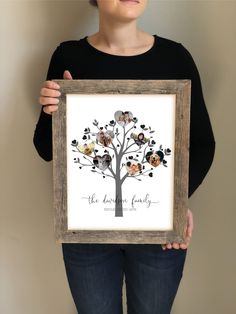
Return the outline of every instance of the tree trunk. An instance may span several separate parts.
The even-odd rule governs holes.
[[[119,178],[117,178],[116,181],[116,186],[115,197],[116,195],[115,204],[115,217],[123,217],[123,210],[122,193],[122,186],[121,182]]]
[[[123,150],[125,141],[125,137],[124,135],[123,144],[121,145],[120,152],[117,154],[116,159],[116,169],[115,186],[116,184],[115,191],[115,196],[116,200],[115,205],[115,217],[123,217],[123,209],[122,190],[122,184],[120,176],[120,172],[121,162],[123,154]],[[124,128],[124,132],[125,134],[125,130]]]

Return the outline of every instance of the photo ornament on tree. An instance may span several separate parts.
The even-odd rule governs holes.
[[[188,173],[189,151],[190,103],[191,82],[187,80],[66,80],[55,80],[61,87],[61,94],[58,111],[53,116],[53,169],[55,228],[57,242],[72,243],[149,243],[183,242],[185,237],[186,217],[188,206]]]

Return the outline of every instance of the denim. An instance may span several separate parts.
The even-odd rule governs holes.
[[[182,276],[187,250],[178,249],[163,250],[161,245],[143,244],[63,244],[62,247],[64,260],[68,281],[78,314],[122,314],[122,291],[123,279],[125,276],[128,314],[169,314]]]

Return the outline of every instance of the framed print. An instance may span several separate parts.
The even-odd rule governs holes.
[[[186,217],[188,206],[188,183],[190,104],[190,94],[191,84],[189,80],[76,80],[68,81],[55,80],[61,87],[61,94],[58,111],[53,114],[53,161],[55,229],[57,242],[76,243],[156,243],[181,242],[185,240]]]

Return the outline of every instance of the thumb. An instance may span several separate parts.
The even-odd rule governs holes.
[[[71,73],[67,70],[65,71],[64,71],[63,75],[63,79],[66,80],[72,80],[73,79]]]

